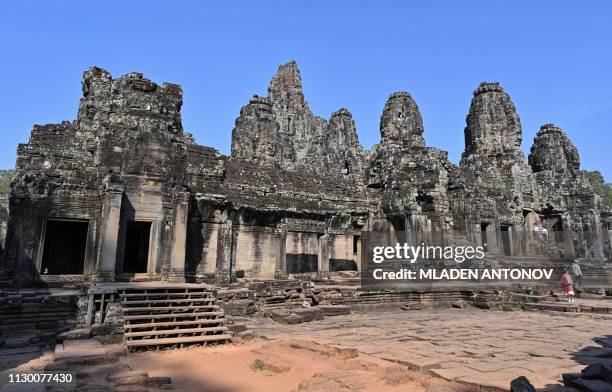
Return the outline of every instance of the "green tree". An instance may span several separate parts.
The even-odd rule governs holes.
[[[15,173],[16,172],[12,169],[7,169],[9,170],[0,170],[0,193],[8,193],[10,190],[10,183],[12,178]]]
[[[596,194],[602,197],[602,204],[607,207],[612,208],[612,183],[606,183],[606,182],[602,174],[598,171],[585,171],[586,175]]]

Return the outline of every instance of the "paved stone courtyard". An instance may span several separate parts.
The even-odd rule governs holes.
[[[349,348],[355,348],[365,354],[406,365],[414,370],[432,374],[448,380],[501,388],[507,390],[512,379],[524,374],[536,387],[552,390],[561,383],[561,373],[580,371],[586,365],[596,362],[612,362],[612,315],[602,314],[556,313],[487,311],[471,308],[410,311],[395,310],[353,314],[326,318],[320,321],[295,325],[282,325],[268,319],[252,319],[250,328],[254,328],[256,335],[269,339],[302,339]]]

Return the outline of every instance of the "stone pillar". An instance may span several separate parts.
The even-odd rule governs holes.
[[[359,275],[359,277],[363,277],[362,273],[363,273],[364,266],[367,274],[368,269],[367,267],[369,266],[366,264],[371,262],[369,253],[369,230],[362,230],[359,240],[359,251],[358,255],[357,268]]]
[[[318,259],[318,272],[329,272],[329,249],[328,245],[329,235],[326,233],[318,238],[319,242]]]
[[[185,262],[188,215],[189,199],[189,193],[185,192],[176,193],[175,199],[176,201],[175,208],[174,231],[171,251],[170,270],[168,280],[172,282],[184,282],[185,278]]]
[[[357,244],[356,242],[357,252],[355,256],[354,254],[354,260],[356,264],[357,270],[359,273],[361,270],[362,256],[363,252],[362,250],[363,232],[358,236],[357,237]],[[367,238],[367,233],[366,236]]]
[[[604,231],[602,227],[602,222],[598,213],[592,212],[590,213],[591,233],[591,240],[594,247],[593,251],[595,257],[600,258],[604,257],[604,244],[603,237]]]
[[[608,238],[607,241],[607,245],[605,248],[605,255],[608,259],[612,258],[612,222],[604,222],[604,229],[607,234]]]
[[[494,221],[490,221],[486,228],[487,242],[488,253],[493,254],[499,255],[503,255],[504,251],[503,250],[503,245],[501,237],[501,230],[498,222]]]
[[[119,229],[122,197],[123,192],[118,190],[106,190],[104,197],[101,221],[101,230],[100,253],[97,269],[91,280],[98,282],[111,282],[115,280],[115,272]]]
[[[88,228],[87,239],[84,268],[83,272],[86,277],[91,277],[95,272],[95,266],[96,232],[96,221],[92,219],[89,221]]]
[[[565,250],[565,257],[569,258],[577,256],[577,253],[574,244],[574,238],[576,235],[573,230],[569,216],[569,214],[564,214],[562,219],[563,246]]]
[[[275,279],[287,279],[288,275],[286,269],[286,250],[287,232],[287,228],[285,224],[280,224],[277,226],[278,244],[278,251],[275,272]]]
[[[233,246],[233,225],[231,217],[219,228],[217,247],[216,272],[216,279],[218,283],[229,283],[231,280],[231,269]]]

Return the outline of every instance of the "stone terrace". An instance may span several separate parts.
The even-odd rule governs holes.
[[[553,390],[561,383],[561,373],[578,372],[587,365],[596,362],[612,362],[610,355],[612,351],[612,315],[605,314],[511,312],[482,310],[472,308],[411,311],[391,310],[373,313],[344,315],[325,319],[321,321],[290,326],[278,324],[268,319],[252,319],[252,327],[258,336],[274,339],[305,339],[347,348],[356,348],[362,353],[406,365],[412,369],[462,383],[479,385],[495,390],[508,390],[511,380],[521,375],[525,376],[538,388]]]

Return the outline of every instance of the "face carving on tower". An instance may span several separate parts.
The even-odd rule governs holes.
[[[540,129],[534,141],[528,160],[530,165],[535,173],[546,171],[559,174],[568,174],[573,176],[577,175],[580,169],[580,160],[578,152],[576,148],[561,128],[557,127],[553,124],[544,124]]]
[[[264,131],[256,142],[254,150],[254,156],[262,163],[270,163],[274,161],[276,156],[277,147],[275,142],[269,134]]]
[[[488,83],[483,83],[474,91],[469,113],[466,120],[465,137],[466,150],[464,155],[477,154],[486,155],[507,154],[523,157],[520,148],[522,140],[522,132],[520,120],[515,107],[509,96],[498,83]]]
[[[380,127],[381,136],[384,141],[394,143],[402,143],[415,146],[424,146],[425,144],[423,137],[423,128],[422,119],[417,104],[409,93],[405,92],[397,92],[391,94],[385,105],[381,118]]]
[[[236,126],[233,132],[232,139],[232,156],[257,162],[270,163],[282,159],[278,153],[280,141],[279,130],[279,126],[274,116],[269,100],[266,98],[254,96],[248,105],[244,106],[241,110],[241,114],[236,121]]]

